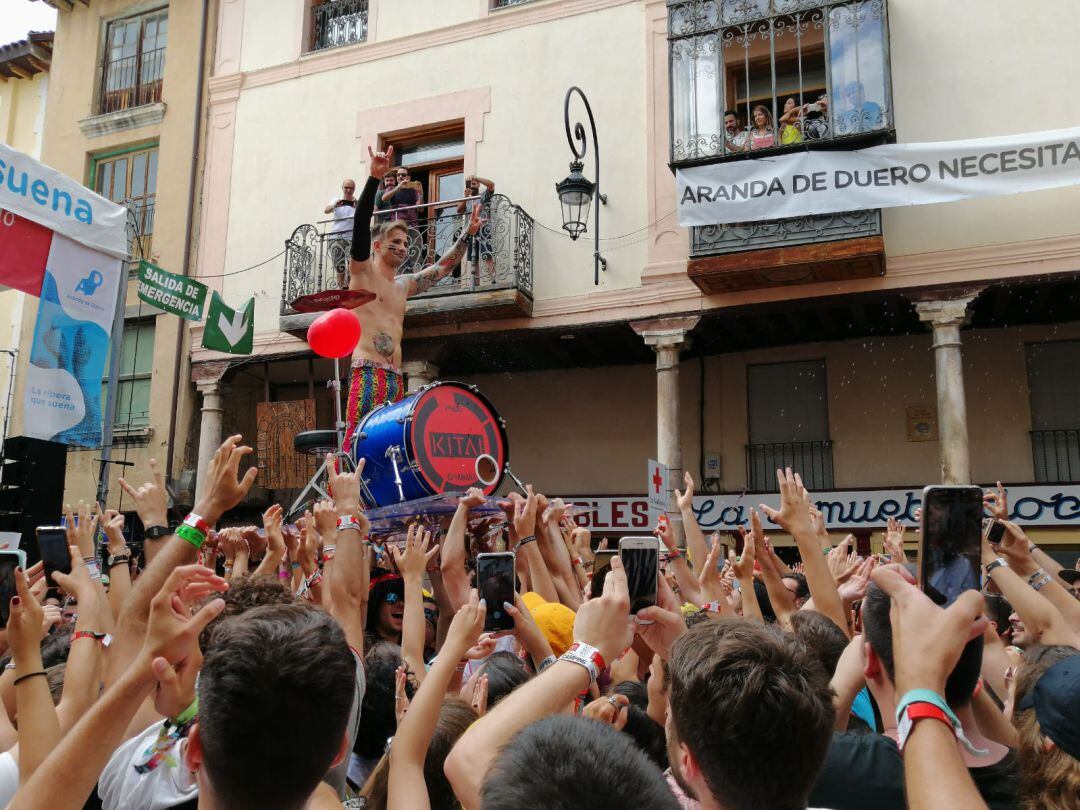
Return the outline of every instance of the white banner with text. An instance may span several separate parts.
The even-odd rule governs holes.
[[[678,223],[684,227],[766,220],[866,209],[928,204],[1049,189],[1080,184],[1080,127],[1068,129],[948,142],[891,144],[853,151],[805,151],[774,157],[735,161],[677,170]]]
[[[837,530],[883,529],[891,516],[910,526],[916,526],[915,510],[921,507],[922,489],[812,492],[812,499],[825,516],[828,528]],[[1071,526],[1080,529],[1080,485],[1012,486],[1008,490],[1011,519],[1025,526]],[[644,496],[600,496],[596,497],[565,497],[565,502],[574,506],[573,515],[577,524],[596,532],[648,533],[653,527],[649,517],[649,504]],[[778,507],[779,495],[775,493],[746,493],[748,494],[696,495],[693,501],[698,522],[704,531],[727,531],[749,525],[750,511],[761,503]],[[766,519],[766,527],[775,525]]]

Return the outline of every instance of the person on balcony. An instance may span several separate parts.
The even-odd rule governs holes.
[[[781,145],[789,145],[798,143],[803,141],[802,120],[805,115],[808,104],[798,105],[794,97],[789,97],[785,103],[783,113],[779,120],[781,125],[780,136]]]
[[[464,256],[469,238],[477,233],[484,223],[479,205],[473,210],[467,228],[437,262],[417,272],[399,274],[399,268],[407,261],[410,229],[403,219],[380,223],[371,228],[375,199],[393,154],[392,146],[385,152],[373,153],[369,146],[370,174],[358,202],[351,246],[350,289],[368,291],[375,294],[375,299],[353,310],[361,325],[361,338],[354,352],[347,412],[346,446],[350,445],[352,436],[360,419],[380,405],[400,401],[404,395],[404,380],[400,369],[402,353],[401,347],[407,298],[428,290],[451,272]]]
[[[881,127],[884,121],[882,109],[878,103],[865,98],[863,84],[858,81],[851,81],[844,86],[843,96],[845,108],[838,116],[838,135],[850,134],[872,130]]]
[[[730,152],[745,152],[748,148],[748,133],[742,126],[741,121],[737,112],[733,110],[726,110],[724,116],[724,127],[725,131],[724,135],[727,149]]]
[[[396,182],[392,187],[384,189],[381,196],[384,203],[388,203],[392,211],[391,219],[405,221],[409,227],[414,229],[418,228],[419,216],[419,209],[415,207],[423,204],[423,188],[420,182],[411,180],[410,173],[406,167],[398,167],[395,171]]]
[[[345,179],[342,184],[342,195],[331,200],[324,210],[324,214],[332,214],[333,220],[326,234],[328,255],[334,268],[338,289],[346,288],[350,236],[353,229],[353,222],[357,201],[354,195],[356,186],[354,179]]]
[[[757,150],[774,147],[775,143],[774,129],[772,115],[764,105],[756,105],[752,111],[754,127],[750,131],[751,150]]]
[[[495,274],[490,216],[487,214],[488,221],[474,237],[469,240],[463,286],[470,289],[475,285],[495,282]],[[490,180],[472,175],[466,179],[466,194],[470,199],[462,200],[457,207],[458,213],[470,215],[478,207],[487,212],[487,205],[494,192],[495,184]],[[483,274],[479,273],[481,261],[484,268]]]
[[[387,193],[393,191],[397,186],[396,170],[391,169],[384,175],[382,184],[376,196],[375,205],[375,221],[379,222],[388,220],[390,216],[389,211],[392,207],[392,203],[390,199],[393,195]]]

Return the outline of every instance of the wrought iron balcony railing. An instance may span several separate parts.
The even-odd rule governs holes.
[[[492,8],[501,8],[519,5],[534,1],[532,0],[491,0],[491,4]]]
[[[495,194],[485,206],[486,223],[476,236],[466,256],[451,273],[425,292],[414,297],[430,298],[500,290],[517,290],[531,300],[533,285],[533,220],[526,212],[503,195]],[[290,304],[298,297],[348,285],[348,267],[351,244],[351,222],[336,225],[349,229],[335,231],[335,220],[299,225],[285,245],[285,267],[280,315],[295,314]],[[407,257],[398,270],[402,273],[414,272],[437,261],[453,244],[465,228],[466,216],[456,211],[461,199],[375,212],[374,222],[394,218],[411,221],[415,213],[416,225],[410,225]]]
[[[312,32],[311,51],[317,51],[366,41],[368,25],[368,0],[326,0],[328,1],[311,7],[312,21]]]
[[[854,211],[771,220],[720,225],[695,226],[691,228],[691,256],[697,257],[794,246],[882,235],[880,208]]]
[[[102,75],[100,106],[99,113],[104,114],[155,103],[161,101],[166,47],[139,53],[133,56],[105,63]]]
[[[828,490],[834,487],[832,444],[830,440],[815,441],[751,444],[746,447],[747,484],[749,491],[762,492],[778,491],[776,470],[789,467],[800,473],[805,485],[811,490]]]
[[[1053,430],[1031,430],[1035,482],[1066,483],[1080,481],[1080,429],[1057,429]]]

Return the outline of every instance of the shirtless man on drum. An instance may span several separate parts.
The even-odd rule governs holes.
[[[427,290],[451,272],[465,254],[469,236],[475,234],[484,223],[477,205],[466,230],[437,262],[417,272],[398,275],[396,271],[406,259],[409,241],[409,225],[403,220],[382,221],[372,230],[371,221],[376,194],[393,158],[393,146],[385,152],[373,153],[369,146],[370,174],[357,203],[351,248],[349,289],[370,291],[376,298],[352,310],[361,323],[361,338],[353,356],[347,415],[346,447],[360,419],[376,407],[401,400],[404,395],[404,381],[400,368],[402,353],[401,344],[407,297]]]

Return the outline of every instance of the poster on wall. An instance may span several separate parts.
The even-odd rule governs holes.
[[[122,261],[127,255],[126,209],[94,193],[59,172],[10,147],[0,144],[0,284],[41,298],[24,383],[24,435],[81,447],[97,447],[103,440],[103,383],[109,356],[110,339],[122,276]]]

